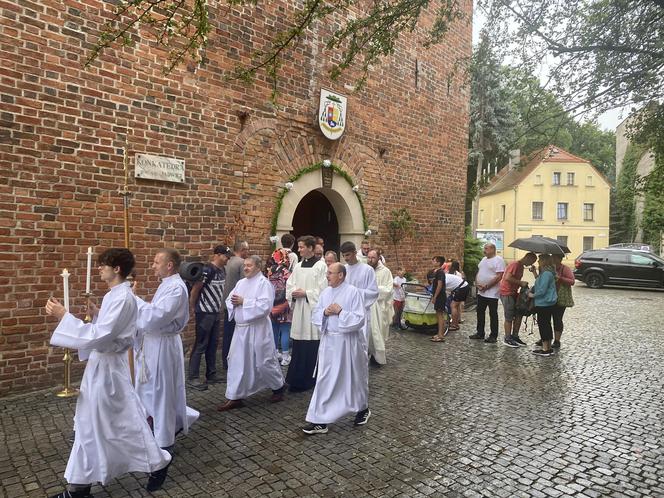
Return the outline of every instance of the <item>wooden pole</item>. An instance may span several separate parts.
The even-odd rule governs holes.
[[[131,194],[129,191],[128,181],[129,175],[128,152],[128,141],[127,141],[124,148],[123,155],[124,179],[124,184],[123,189],[119,191],[120,194],[123,198],[124,237],[124,242],[125,248],[130,249],[130,233],[129,214],[130,198]],[[132,385],[134,382],[135,377],[134,368],[134,357],[133,348],[128,349],[128,361]],[[131,275],[127,278],[130,280],[130,285],[133,278]]]

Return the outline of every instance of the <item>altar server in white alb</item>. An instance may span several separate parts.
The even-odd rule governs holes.
[[[156,276],[162,280],[151,302],[147,302],[136,296],[138,311],[135,359],[136,364],[135,387],[153,423],[155,437],[162,448],[170,449],[174,444],[176,433],[181,431],[186,435],[190,426],[199,416],[198,412],[186,406],[185,380],[183,347],[180,334],[189,321],[189,300],[186,285],[178,273],[181,260],[180,254],[174,249],[166,248],[158,251],[155,256],[152,267]]]
[[[228,365],[226,394],[227,402],[219,407],[219,412],[244,407],[242,400],[264,389],[271,389],[273,393],[269,401],[274,402],[283,401],[284,379],[277,356],[271,321],[269,317],[274,301],[274,288],[261,272],[262,264],[260,257],[254,255],[245,259],[243,271],[245,278],[241,279],[230,293],[226,301],[229,319],[235,319],[235,329],[228,357]]]
[[[129,472],[150,472],[147,489],[152,492],[162,487],[172,455],[160,448],[148,425],[144,409],[131,383],[126,351],[132,346],[136,329],[137,308],[129,283],[124,281],[134,266],[134,257],[128,249],[108,249],[98,257],[101,280],[107,283],[110,290],[104,297],[100,309],[90,304],[88,309],[93,319],[93,323],[85,323],[66,311],[58,301],[51,298],[46,305],[46,313],[61,320],[50,341],[52,345],[79,350],[79,358],[88,360],[81,382],[74,420],[75,438],[64,476],[69,484],[68,489],[52,498],[91,498],[91,486],[98,482],[105,485],[116,477]]]
[[[368,346],[371,327],[371,307],[377,299],[379,294],[374,270],[367,264],[358,261],[357,252],[354,243],[349,241],[343,243],[339,249],[346,262],[346,271],[347,273],[346,282],[359,290],[362,295],[367,316],[365,318],[364,330],[366,343]]]
[[[315,369],[320,337],[318,328],[311,323],[311,312],[317,303],[319,294],[326,285],[325,277],[327,268],[326,264],[319,258],[315,256],[316,239],[312,236],[306,235],[297,239],[298,251],[302,259],[294,268],[286,283],[286,298],[289,303],[293,312],[290,335],[293,342],[291,360],[286,378],[290,392],[307,391],[315,386]]]
[[[307,434],[327,433],[328,425],[347,415],[355,414],[354,425],[365,425],[371,414],[368,405],[368,368],[366,344],[363,329],[366,313],[360,291],[346,282],[346,268],[339,263],[333,263],[327,270],[328,287],[321,293],[320,298],[312,314],[312,321],[322,331],[318,357],[316,385],[305,420],[311,424],[302,429]]]
[[[371,362],[376,365],[382,365],[386,363],[386,345],[389,334],[389,330],[394,314],[394,310],[392,305],[393,283],[393,277],[391,272],[381,261],[379,252],[372,248],[368,253],[368,264],[374,271],[379,295],[378,298],[371,307],[371,329],[369,337],[368,352]]]

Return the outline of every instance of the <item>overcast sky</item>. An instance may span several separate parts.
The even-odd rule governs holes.
[[[608,111],[598,117],[597,122],[602,129],[610,131],[614,131],[621,122],[626,119],[629,113],[629,108],[621,108]],[[481,28],[485,21],[483,14],[480,10],[474,7],[473,18],[473,44],[479,41],[479,35]],[[546,71],[545,67],[542,73],[544,74]]]

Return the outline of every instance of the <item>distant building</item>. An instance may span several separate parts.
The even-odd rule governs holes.
[[[627,118],[619,124],[616,130],[616,182],[619,177],[623,167],[625,155],[630,144],[630,141],[626,134],[630,118]],[[643,242],[643,233],[642,222],[644,206],[644,199],[642,195],[637,194],[635,197],[635,211],[636,229],[634,242]],[[636,174],[640,177],[646,176],[654,169],[655,163],[655,158],[652,151],[645,151],[642,155],[637,165]]]
[[[551,145],[531,155],[524,166],[519,166],[514,162],[500,170],[480,193],[478,210],[477,233],[479,238],[496,242],[499,253],[507,260],[517,260],[524,252],[507,246],[513,239],[541,235],[556,239],[571,249],[571,258],[588,249],[607,246],[609,242],[609,208],[610,184],[603,174],[587,161]]]

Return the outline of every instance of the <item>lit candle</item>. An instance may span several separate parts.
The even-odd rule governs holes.
[[[64,303],[63,303],[66,311],[69,312],[69,284],[68,282],[70,274],[67,270],[66,268],[62,271],[61,275],[63,279],[64,295]]]
[[[86,284],[86,294],[90,294],[91,292],[91,279],[92,263],[92,259],[93,251],[92,247],[88,247],[87,256],[87,261]]]

